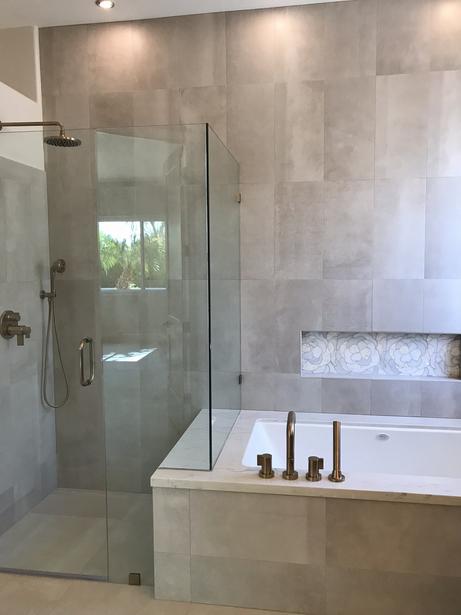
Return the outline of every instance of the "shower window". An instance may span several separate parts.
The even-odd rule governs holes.
[[[99,246],[101,277],[101,287],[105,290],[146,290],[160,288],[166,288],[167,270],[166,261],[166,225],[165,221],[129,220],[105,220],[98,223],[99,236]]]

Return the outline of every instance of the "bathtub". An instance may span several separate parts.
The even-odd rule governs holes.
[[[361,499],[454,505],[461,506],[461,421],[454,419],[433,419],[417,417],[387,417],[309,413],[297,413],[295,445],[295,466],[299,473],[299,480],[287,482],[280,477],[285,464],[285,438],[287,413],[279,412],[241,411],[212,471],[169,469],[161,466],[151,478],[151,487],[157,487],[292,495],[314,497]],[[332,466],[332,420],[340,420],[342,424],[342,471],[347,477],[344,483],[331,483],[327,478]],[[312,455],[323,457],[325,461],[321,482],[312,483],[305,480],[308,458]],[[272,453],[275,472],[274,479],[265,480],[259,477],[256,458],[259,453]],[[198,437],[198,443],[203,443],[204,437],[192,423],[190,431]]]
[[[389,419],[385,422],[375,417],[364,418],[360,417],[341,416],[342,423],[342,471],[354,474],[366,473],[377,474],[410,475],[432,477],[461,478],[461,429],[450,427],[439,427],[418,424],[408,425],[408,419]],[[308,456],[313,455],[324,458],[326,471],[332,470],[332,419],[338,419],[337,415],[323,421],[315,416],[315,421],[307,415],[300,414],[296,425],[295,448],[295,467],[301,473],[306,471]],[[254,424],[242,460],[242,466],[250,468],[255,467],[257,455],[263,452],[272,454],[274,469],[282,470],[285,466],[286,420],[257,419]]]

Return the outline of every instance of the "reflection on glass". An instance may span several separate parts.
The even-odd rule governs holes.
[[[101,287],[105,289],[134,290],[153,288],[165,288],[167,275],[166,258],[166,224],[162,221],[151,221],[137,220],[123,221],[99,221],[99,245],[101,276]]]

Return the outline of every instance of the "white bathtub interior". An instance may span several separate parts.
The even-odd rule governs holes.
[[[364,423],[342,423],[342,465],[344,472],[355,473],[377,473],[434,477],[461,478],[461,429],[426,426],[419,426],[383,424],[368,424]],[[242,465],[248,468],[256,468],[256,456],[261,453],[272,453],[274,469],[282,470],[285,466],[286,421],[259,419],[254,424],[242,460]],[[324,458],[326,471],[332,468],[332,422],[306,421],[297,421],[295,441],[295,467],[300,472],[306,472],[308,456],[315,455]]]

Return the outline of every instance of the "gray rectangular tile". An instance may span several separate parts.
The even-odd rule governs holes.
[[[243,372],[242,395],[242,409],[247,410],[261,410],[270,411],[275,409],[275,380],[276,374],[271,373],[251,372]]]
[[[461,175],[461,119],[459,115],[459,108],[461,104],[461,71],[446,71],[430,73],[430,84],[431,88],[430,97],[429,124],[428,169],[428,177],[452,177]]]
[[[417,72],[430,69],[431,17],[430,13],[431,5],[430,0],[407,0],[403,2],[399,0],[379,0],[377,20],[377,74],[392,74]]]
[[[220,138],[225,142],[227,138],[227,105],[226,88],[223,86],[210,86],[208,87],[199,87],[185,88],[180,90],[179,106],[179,121],[183,124],[187,124],[208,123]]]
[[[285,412],[292,410],[302,412],[321,412],[321,394],[322,382],[320,378],[310,378],[302,377],[298,374],[274,374],[275,404],[275,410]]]
[[[228,146],[239,162],[241,171],[240,179],[241,183],[269,183],[273,181],[274,175],[274,85],[270,84],[234,86],[228,88]]]
[[[432,33],[431,56],[431,70],[455,70],[461,68],[461,4],[459,0],[434,0],[432,3],[432,12],[431,17]]]
[[[332,499],[327,501],[327,562],[329,566],[351,569],[357,568],[370,570],[461,577],[461,536],[457,530],[461,519],[461,511],[458,507],[432,506],[418,504],[344,500]]]
[[[371,414],[383,416],[421,416],[421,382],[398,381],[387,380],[376,380],[371,382]]]
[[[461,333],[461,280],[447,280],[425,279],[424,284],[424,332],[435,333]]]
[[[228,85],[263,83],[273,83],[274,79],[275,44],[275,12],[271,10],[256,10],[252,11],[234,11],[226,13],[227,74]]]
[[[377,178],[386,178],[425,177],[426,173],[428,137],[429,86],[427,74],[412,74],[408,75],[400,75],[382,76],[377,78],[375,174]]]
[[[276,359],[278,371],[284,373],[300,373],[301,369],[300,360],[300,336],[302,330],[320,330],[322,323],[322,280],[281,280],[276,282],[274,299],[275,309],[275,326],[274,330]]]
[[[331,180],[354,179],[371,179],[374,175],[375,100],[375,77],[365,77],[364,78],[338,79],[326,82],[325,87],[325,178]]]
[[[275,35],[276,39],[276,79],[278,83],[297,82],[308,80],[324,79],[325,13],[325,5],[304,5],[286,7],[278,9],[275,15],[276,23]]]
[[[191,496],[191,552],[193,556],[204,556],[268,562],[282,562],[296,564],[319,564],[324,561],[325,549],[323,529],[325,521],[325,501],[320,498],[302,498],[267,495],[231,493],[204,491],[192,491]],[[265,516],[265,523],[261,525],[261,515]],[[296,533],[291,532],[294,525],[298,528]],[[267,540],[268,533],[272,536],[272,540]],[[234,536],[234,540],[229,541],[229,535]]]
[[[330,590],[327,595],[327,615],[406,615],[412,613],[419,615],[432,615],[439,613],[445,615],[457,615],[461,609],[461,596],[459,580],[442,578],[437,576],[418,575],[331,568],[327,570],[326,583]]]
[[[275,91],[275,141],[276,177],[278,181],[316,181],[323,180],[324,174],[324,94],[322,82],[297,82],[276,84]]]
[[[290,564],[274,562],[260,562],[248,560],[196,556],[192,558],[192,601],[213,604],[224,604],[232,606],[261,609],[272,609],[295,613],[303,613],[307,615],[324,615],[324,593],[323,572],[321,568],[297,564]]]
[[[371,330],[372,320],[372,282],[367,280],[324,280],[323,285],[323,331],[345,331],[366,332]]]
[[[332,379],[322,379],[322,412],[329,413],[360,414],[370,414],[371,408],[371,381],[367,380],[347,379],[332,378]]]
[[[153,494],[154,549],[157,552],[163,552],[186,555],[190,553],[189,491],[180,489],[154,488]]]
[[[243,205],[240,216],[241,224],[241,273],[242,279],[272,279],[274,271],[274,186],[270,184],[243,184],[241,188]]]
[[[327,182],[325,186],[325,227],[323,251],[323,268],[324,278],[341,279],[348,279],[371,278],[372,270],[372,234],[373,186],[372,182],[364,181],[347,182]]]
[[[156,553],[154,560],[154,591],[156,600],[163,600],[187,602],[191,602],[191,556],[167,553]]]
[[[416,279],[424,278],[425,219],[426,181],[422,179],[408,179],[406,180],[381,180],[376,182],[373,233],[373,278]]]
[[[461,223],[461,180],[457,178],[442,178],[438,179],[429,179],[427,185],[426,228],[426,247],[425,274],[427,278],[461,278],[461,246],[459,240],[459,230]]]
[[[383,280],[375,279],[373,283],[373,331],[380,332],[400,332],[405,333],[423,331],[423,302],[424,280],[403,280],[387,279]]]
[[[325,78],[341,77],[345,78],[375,75],[376,57],[376,0],[355,0],[351,2],[339,2],[325,5]]]
[[[276,186],[275,205],[275,275],[280,278],[297,279],[322,278],[322,243],[324,208],[324,197],[323,184],[317,181],[309,183],[300,183],[280,184]]]
[[[461,381],[452,380],[454,381],[430,382],[421,382],[422,402],[422,415],[426,417],[461,418]]]
[[[274,293],[274,285],[272,281],[267,280],[243,280],[242,285],[242,370],[247,371],[273,371],[275,367],[275,346],[273,333],[275,322]]]

